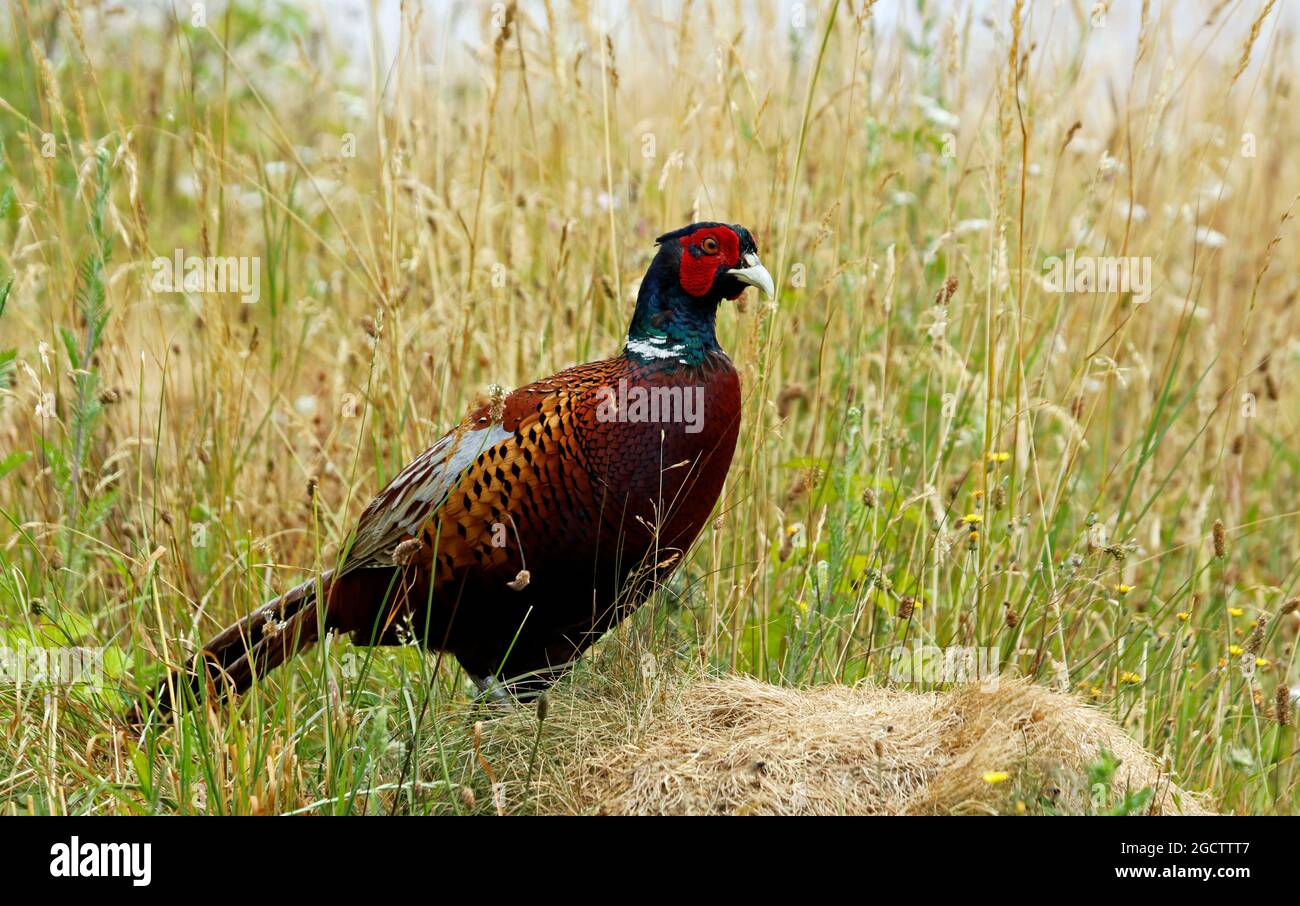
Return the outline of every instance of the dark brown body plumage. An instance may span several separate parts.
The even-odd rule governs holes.
[[[358,644],[396,644],[418,638],[430,649],[451,652],[475,679],[499,676],[518,690],[542,686],[640,603],[653,586],[676,567],[712,512],[733,456],[741,412],[739,379],[728,357],[717,352],[698,367],[662,374],[659,363],[641,364],[623,357],[577,366],[513,392],[497,414],[482,406],[399,474],[364,510],[344,565],[321,578],[323,613],[319,615],[315,580],[290,591],[224,631],[204,647],[209,675],[241,692],[254,678],[317,639],[321,630],[350,634]],[[684,392],[703,391],[703,429],[691,434],[681,421],[601,420],[601,391],[617,390],[623,380],[625,388],[679,386]],[[451,460],[457,453],[469,462],[434,505]]]

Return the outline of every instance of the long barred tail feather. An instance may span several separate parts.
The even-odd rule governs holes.
[[[240,693],[250,686],[255,675],[261,675],[316,641],[318,634],[316,599],[318,587],[324,587],[328,597],[330,578],[328,573],[318,579],[309,580],[273,599],[224,629],[204,645],[195,657],[195,664],[173,669],[148,698],[136,706],[134,714],[137,723],[142,723],[153,708],[164,718],[175,710],[178,699],[184,698],[186,688],[197,698],[208,684],[219,697],[229,692]]]

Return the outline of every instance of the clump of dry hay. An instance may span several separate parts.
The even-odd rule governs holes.
[[[1154,814],[1204,814],[1203,802],[1176,787],[1151,756],[1107,716],[1071,697],[1022,680],[963,686],[944,693],[916,693],[865,685],[788,688],[736,676],[665,685],[646,703],[645,697],[593,696],[580,690],[555,696],[543,730],[548,740],[545,770],[530,785],[517,778],[505,786],[507,798],[539,810],[616,814],[889,814],[990,813],[1013,811],[1016,801],[1049,802],[1053,810],[1076,813],[1088,810],[1087,768],[1106,750],[1121,761],[1110,786],[1112,798],[1148,787],[1155,791],[1148,810]],[[504,721],[515,757],[498,750],[497,757],[524,764],[537,720],[530,710]]]

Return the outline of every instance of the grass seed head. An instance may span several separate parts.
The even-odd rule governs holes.
[[[415,538],[411,538],[402,542],[395,547],[392,553],[392,558],[394,563],[400,566],[405,566],[410,564],[423,547],[423,542]]]
[[[1261,649],[1265,638],[1266,629],[1269,621],[1267,616],[1261,615],[1257,621],[1253,630],[1246,643],[1246,651],[1252,655],[1257,655]]]

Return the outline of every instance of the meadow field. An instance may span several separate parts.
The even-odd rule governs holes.
[[[682,689],[703,678],[740,674],[792,689],[856,683],[913,693],[1024,677],[1114,719],[1178,784],[1221,813],[1290,815],[1300,807],[1294,716],[1300,696],[1300,305],[1300,57],[1294,12],[1271,0],[1106,3],[697,0],[619,4],[558,0],[383,5],[388,14],[295,3],[8,2],[0,19],[0,649],[0,810],[5,814],[511,814],[574,809],[573,764],[631,742]],[[130,705],[217,629],[333,563],[370,496],[478,402],[572,364],[618,354],[656,235],[699,219],[747,225],[778,287],[771,302],[752,291],[719,312],[719,337],[741,373],[745,408],[739,445],[715,519],[672,580],[545,697],[511,711],[483,701],[456,661],[409,647],[367,649],[332,637],[238,698],[140,728],[123,719]],[[1005,813],[1144,812],[1151,791],[1105,788],[1114,766],[1099,758],[1087,802],[1066,808],[1042,778],[1011,763],[972,765],[990,791],[980,810]],[[43,683],[31,668],[89,651],[94,683]],[[188,284],[189,257],[222,264]]]

